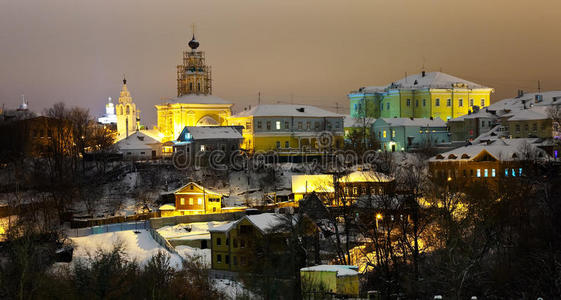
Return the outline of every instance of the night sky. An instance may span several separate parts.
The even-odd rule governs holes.
[[[367,0],[286,0],[280,1],[252,0],[155,1],[141,0],[90,1],[68,0],[0,0],[0,101],[8,108],[15,108],[20,102],[21,94],[25,94],[32,110],[38,112],[58,101],[87,108],[95,115],[101,115],[107,96],[117,100],[123,72],[125,72],[133,99],[141,109],[142,122],[151,126],[156,120],[155,104],[163,97],[176,96],[176,65],[181,62],[181,54],[191,36],[191,25],[195,22],[197,37],[213,71],[214,94],[235,103],[234,111],[243,110],[244,106],[257,104],[257,92],[262,92],[262,103],[303,103],[316,105],[334,111],[337,102],[341,113],[348,113],[346,93],[365,85],[384,85],[407,74],[419,73],[424,64],[426,71],[441,71],[495,88],[494,100],[515,96],[517,88],[535,92],[539,78],[543,90],[561,90],[561,1],[445,0]]]

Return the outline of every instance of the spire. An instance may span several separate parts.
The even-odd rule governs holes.
[[[123,76],[123,84],[126,85],[126,78],[124,73]]]

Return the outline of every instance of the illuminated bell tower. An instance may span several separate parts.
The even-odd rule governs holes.
[[[124,78],[122,87],[119,98],[119,102],[116,106],[117,120],[117,127],[118,135],[123,138],[128,136],[136,131],[138,127],[138,112],[136,108],[136,105],[132,102],[132,98],[127,88],[126,82],[126,78]]]
[[[183,52],[183,64],[177,66],[177,96],[179,97],[190,94],[203,95],[208,95],[212,94],[212,90],[211,67],[205,64],[205,56],[203,51],[199,51],[195,50],[199,47],[199,43],[195,38],[194,33],[192,39],[188,44],[188,45],[191,50],[187,50]]]

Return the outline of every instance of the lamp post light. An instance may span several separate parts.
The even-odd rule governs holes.
[[[379,220],[381,220],[383,218],[381,213],[377,213],[376,216],[376,230],[378,230],[379,226]]]

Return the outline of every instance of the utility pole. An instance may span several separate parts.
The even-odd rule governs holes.
[[[261,101],[261,94],[259,90],[258,95],[258,105],[260,105]]]
[[[339,107],[338,102],[334,103],[336,104],[336,112],[338,115],[339,111]]]
[[[541,83],[539,79],[538,82],[538,93],[541,93]]]

